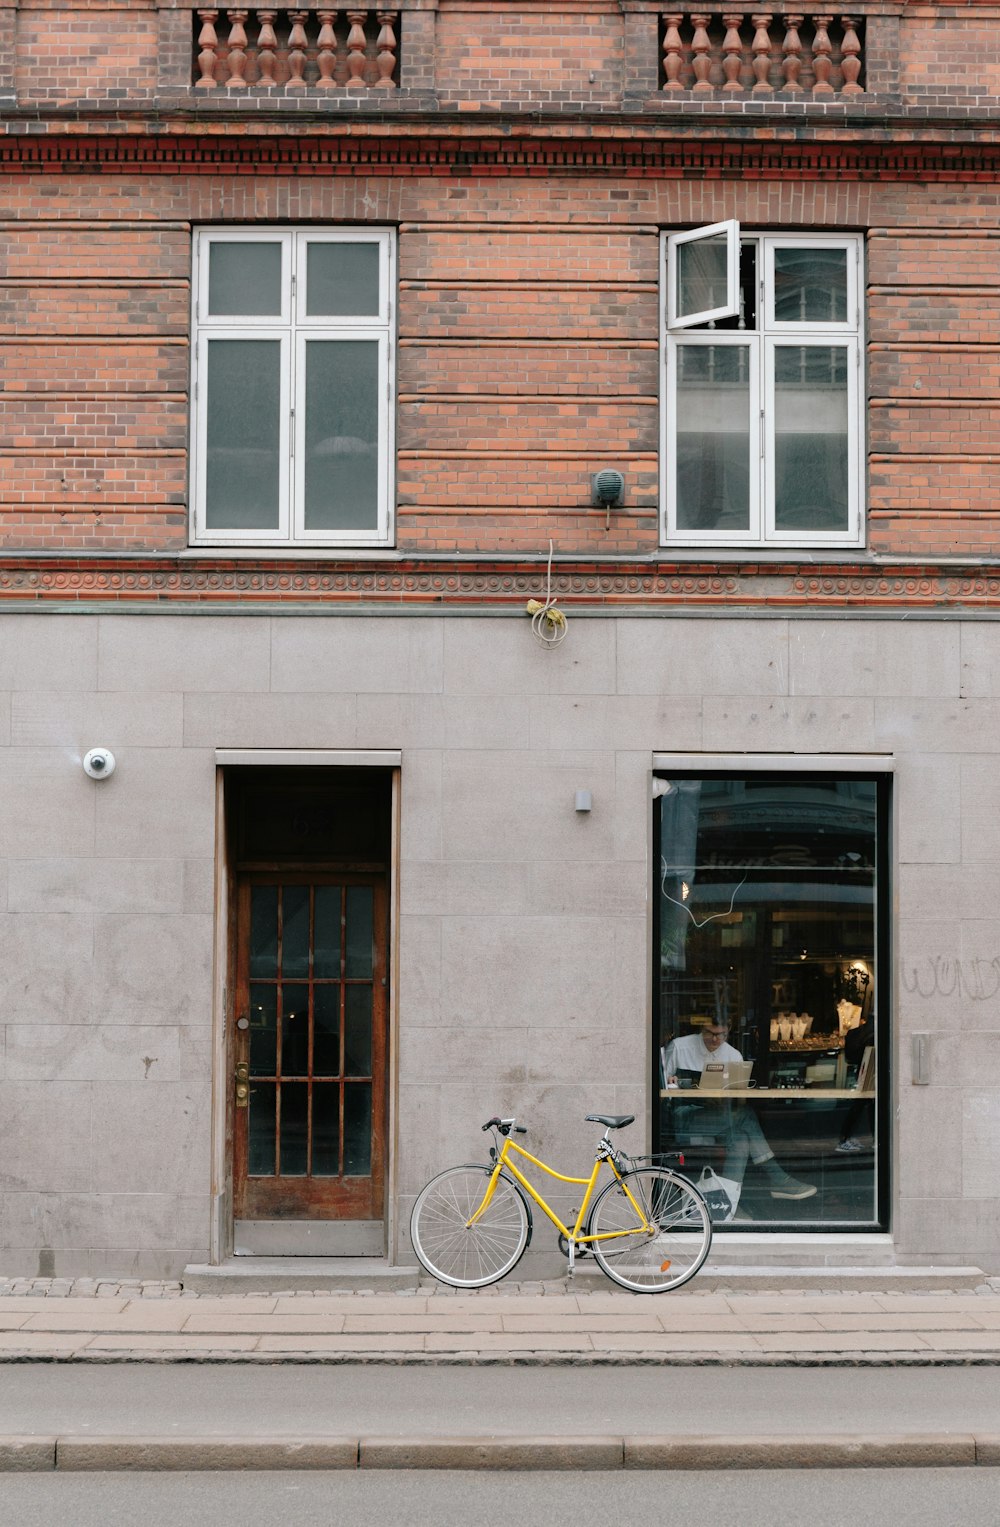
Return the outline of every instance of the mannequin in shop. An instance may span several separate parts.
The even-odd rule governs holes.
[[[766,1180],[771,1197],[780,1200],[804,1200],[816,1194],[817,1188],[793,1178],[779,1165],[752,1109],[744,1103],[732,1101],[726,1104],[724,1110],[724,1144],[726,1153],[721,1175],[742,1184],[749,1160],[760,1168]],[[743,1056],[728,1043],[729,1025],[718,1022],[705,1026],[696,1033],[673,1039],[667,1047],[664,1060],[665,1082],[668,1087],[677,1083],[679,1075],[700,1076],[708,1062],[743,1061]]]

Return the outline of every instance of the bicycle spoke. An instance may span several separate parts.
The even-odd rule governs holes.
[[[510,1271],[522,1253],[527,1240],[528,1215],[518,1190],[507,1179],[499,1179],[487,1208],[470,1224],[482,1204],[491,1174],[488,1168],[454,1168],[430,1182],[417,1199],[411,1221],[411,1237],[418,1260],[436,1277],[455,1286],[476,1287],[495,1281]]]

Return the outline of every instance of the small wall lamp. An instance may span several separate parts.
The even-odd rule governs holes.
[[[606,529],[610,527],[610,507],[622,507],[625,485],[625,480],[622,473],[614,469],[603,469],[592,476],[592,501],[595,507],[604,507],[606,512]]]
[[[590,790],[577,790],[575,794],[575,810],[579,813],[589,813],[592,808],[592,794]]]

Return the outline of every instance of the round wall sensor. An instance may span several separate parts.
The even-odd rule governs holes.
[[[83,760],[83,767],[87,775],[95,780],[107,778],[114,772],[116,765],[114,754],[108,749],[99,747],[88,751]]]

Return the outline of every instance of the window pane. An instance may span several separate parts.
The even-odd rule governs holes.
[[[339,984],[318,985],[313,988],[314,1012],[314,1042],[313,1069],[314,1075],[334,1077],[340,1075],[340,998],[341,988]]]
[[[276,1070],[277,1042],[277,1010],[275,985],[255,984],[250,985],[249,1040],[250,1047],[249,1054],[250,1076],[273,1076]]]
[[[780,322],[825,323],[846,323],[847,316],[847,249],[779,248],[774,250],[774,293],[775,319]]]
[[[776,529],[783,530],[848,530],[849,524],[848,384],[847,375],[849,353],[845,346],[777,346],[775,352],[774,431],[774,493]]]
[[[206,524],[209,529],[255,530],[276,529],[279,523],[280,343],[276,340],[212,340],[207,341],[206,402]]]
[[[726,306],[728,301],[728,239],[724,233],[676,245],[677,312],[679,317]]]
[[[761,776],[670,780],[659,803],[661,856],[657,875],[660,1032],[660,1146],[684,1150],[688,1169],[697,1176],[706,1164],[739,1187],[740,1222],[766,1226],[813,1223],[851,1227],[875,1223],[877,1151],[874,1060],[877,1046],[876,889],[880,787],[872,780]],[[721,1088],[710,1090],[702,1084],[707,1064],[724,1066]],[[736,1068],[749,1062],[751,1089]]]
[[[378,346],[376,342],[312,340],[306,343],[305,464],[305,526],[307,530],[375,529],[378,522]]]
[[[251,893],[250,977],[274,977],[277,973],[277,919],[278,889],[273,886],[254,886]]]
[[[307,1143],[308,1085],[305,1081],[282,1085],[280,1099],[281,1115],[281,1141],[280,1172],[282,1176],[294,1176],[305,1175],[307,1170]]]
[[[320,242],[309,242],[307,253],[306,313],[309,317],[360,316],[377,316],[379,311],[379,245],[369,242],[360,243]]]
[[[288,885],[283,888],[282,901],[282,972],[284,976],[306,977],[309,970],[309,886]]]
[[[312,1176],[336,1176],[339,1171],[339,1104],[340,1090],[337,1085],[313,1086],[312,1093]]]
[[[308,1004],[309,986],[304,983],[285,983],[282,990],[281,1061],[283,1076],[306,1076],[308,1071]]]
[[[345,1000],[345,1049],[344,1074],[348,1076],[371,1076],[372,1056],[372,989],[369,985],[347,986]]]
[[[341,923],[341,888],[337,886],[317,886],[314,893],[314,975],[319,979],[340,977]]]
[[[281,284],[282,245],[277,242],[253,243],[212,241],[209,252],[209,314],[214,316],[281,316]]]
[[[677,525],[679,530],[747,531],[750,520],[750,352],[748,346],[683,345],[677,346],[676,420],[676,472]]]
[[[356,1083],[344,1086],[344,1176],[369,1176],[371,1171],[371,1084]]]
[[[275,1170],[275,1083],[256,1083],[250,1086],[248,1132],[249,1136],[248,1157],[248,1173],[252,1176],[273,1175]]]
[[[373,970],[373,892],[370,886],[356,886],[348,888],[346,895],[346,947],[345,976],[354,979],[370,978]]]

